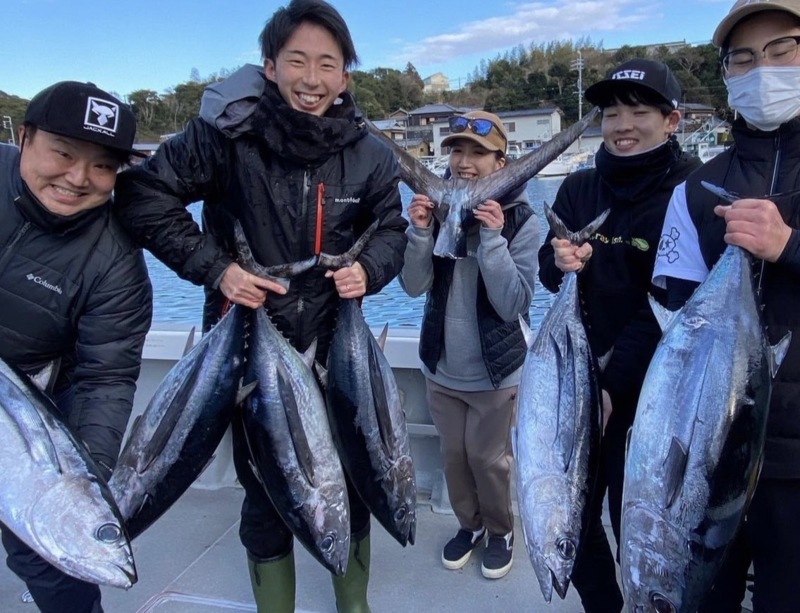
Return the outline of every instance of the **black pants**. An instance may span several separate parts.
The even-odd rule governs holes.
[[[797,526],[800,519],[800,480],[760,479],[743,528],[717,579],[714,589],[719,595],[732,594],[731,601],[723,608],[709,606],[706,611],[739,612],[739,606],[745,591],[746,574],[751,561],[755,577],[753,599],[754,613],[795,613],[800,610],[800,597],[797,592],[800,579],[800,531]]]
[[[234,463],[238,479],[245,491],[245,497],[242,505],[240,529],[240,540],[252,558],[256,560],[267,560],[281,557],[292,551],[294,537],[275,509],[263,486],[253,473],[249,460],[249,451],[243,428],[241,416],[237,414],[232,422],[232,439]],[[349,501],[351,524],[351,533],[354,540],[359,540],[369,533],[370,523],[370,514],[368,509],[355,491],[349,479],[345,473]]]
[[[67,575],[47,562],[16,537],[10,530],[2,526],[2,542],[8,554],[6,563],[10,569],[25,582],[36,604],[43,613],[102,613],[100,588],[95,584],[88,583]]]
[[[603,501],[607,490],[610,520],[617,543],[620,539],[620,523],[624,470],[626,437],[631,420],[624,411],[613,411],[610,417],[604,435],[596,488],[592,501],[587,532],[583,537],[573,571],[572,582],[578,593],[586,613],[619,613],[623,606],[623,598],[616,576],[616,560],[619,554],[613,555],[602,522]]]

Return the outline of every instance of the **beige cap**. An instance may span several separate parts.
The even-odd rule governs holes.
[[[473,132],[468,128],[461,132],[449,134],[442,142],[441,145],[446,146],[458,139],[472,140],[480,145],[489,151],[499,151],[505,156],[507,145],[507,134],[502,122],[499,117],[491,113],[483,111],[471,111],[462,116],[469,119],[486,119],[492,122],[494,128],[485,136],[481,136]]]
[[[744,18],[755,13],[769,10],[784,11],[800,18],[800,0],[738,0],[733,6],[726,17],[723,19],[717,27],[712,38],[712,43],[717,47],[722,47],[725,43],[732,29]]]

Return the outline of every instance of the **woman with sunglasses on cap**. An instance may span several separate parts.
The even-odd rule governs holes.
[[[751,557],[755,579],[752,601],[754,612],[782,613],[799,611],[797,587],[800,576],[800,532],[797,527],[800,510],[800,314],[797,303],[800,290],[800,86],[800,0],[752,1],[738,0],[717,27],[711,42],[718,48],[730,106],[738,112],[732,130],[734,145],[710,161],[675,190],[664,222],[663,235],[678,237],[662,245],[654,272],[654,282],[667,288],[668,308],[679,309],[708,274],[728,244],[739,245],[754,257],[768,339],[774,345],[791,331],[790,345],[773,381],[762,470],[736,545],[728,552],[706,611],[739,613]],[[743,196],[730,203],[702,188],[702,180]]]
[[[0,295],[0,358],[31,376],[53,366],[45,391],[97,464],[102,477],[108,479],[115,464],[131,410],[145,336],[149,329],[152,311],[152,292],[143,254],[125,234],[110,210],[118,170],[136,153],[132,149],[136,125],[134,113],[119,100],[91,84],[67,81],[46,88],[30,100],[19,135],[20,149],[0,143]],[[4,525],[1,538],[7,553],[7,566],[26,583],[37,607],[44,613],[103,613],[99,586],[79,580],[50,565]]]
[[[474,210],[475,222],[467,233],[467,257],[456,260],[433,255],[435,237],[440,229],[432,214],[434,204],[425,194],[414,194],[408,212],[411,223],[407,231],[408,242],[399,283],[412,298],[427,293],[420,340],[420,351],[430,413],[440,436],[445,476],[450,501],[460,526],[456,535],[443,547],[442,562],[446,569],[462,569],[474,549],[488,537],[482,563],[482,575],[493,580],[505,576],[512,566],[513,518],[511,499],[511,472],[510,429],[514,419],[516,391],[526,348],[518,318],[528,317],[536,274],[536,251],[540,243],[538,224],[525,194],[526,183],[497,201],[487,200]],[[463,179],[480,180],[506,165],[507,134],[501,120],[492,113],[475,111],[450,119],[450,133],[441,144],[450,148],[448,173]]]
[[[611,212],[597,233],[580,248],[549,233],[539,252],[540,280],[547,289],[556,293],[566,272],[578,270],[583,319],[593,355],[608,358],[600,379],[604,413],[604,430],[601,463],[589,524],[576,558],[572,579],[587,613],[614,613],[622,610],[623,599],[616,577],[615,563],[601,519],[604,495],[607,488],[611,524],[618,544],[620,536],[620,520],[626,433],[632,424],[643,378],[661,333],[647,300],[652,289],[650,279],[664,216],[672,190],[701,164],[697,159],[682,152],[674,136],[681,117],[677,109],[682,90],[670,69],[661,62],[633,59],[613,69],[604,80],[589,87],[585,93],[587,100],[600,108],[603,142],[595,156],[595,168],[576,172],[566,178],[558,192],[552,209],[570,230],[578,231],[607,209]]]

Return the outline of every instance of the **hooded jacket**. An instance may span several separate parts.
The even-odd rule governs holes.
[[[256,261],[266,267],[301,261],[321,252],[336,255],[344,253],[376,218],[380,225],[357,260],[367,273],[367,294],[376,294],[401,270],[406,223],[397,186],[399,179],[394,154],[368,131],[348,92],[321,118],[289,108],[274,85],[253,66],[247,66],[220,91],[230,102],[211,105],[217,109],[189,122],[184,131],[163,144],[147,162],[120,175],[116,199],[121,220],[138,241],[183,278],[206,287],[205,329],[218,320],[225,298],[216,287],[227,266],[237,258],[233,238],[233,221],[240,221]],[[266,306],[277,328],[302,352],[317,338],[317,359],[324,363],[336,320],[339,298],[332,279],[326,279],[324,270],[314,268],[293,278],[287,295],[268,294]],[[184,208],[197,200],[203,200],[203,233]],[[238,109],[234,121],[222,121],[223,110]]]
[[[115,464],[131,410],[144,341],[152,319],[152,291],[142,252],[126,236],[112,215],[110,203],[67,217],[50,213],[25,186],[19,172],[20,152],[14,147],[0,144],[0,302],[0,358],[31,374],[50,362],[57,363],[57,375],[50,388],[61,409],[94,458],[100,461],[108,472]]]

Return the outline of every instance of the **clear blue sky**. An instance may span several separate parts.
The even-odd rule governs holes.
[[[130,2],[102,2],[82,0],[1,0],[0,5],[0,91],[27,98],[58,80],[93,80],[98,86],[124,96],[140,88],[161,92],[188,80],[194,67],[202,77],[251,62],[261,63],[257,37],[271,13],[287,0],[268,2],[249,0],[142,0]],[[440,71],[450,77],[453,88],[464,82],[483,59],[492,59],[517,45],[584,38],[605,48],[686,40],[690,44],[708,43],[715,28],[734,0],[605,0],[601,1],[541,0],[536,2],[479,0],[332,0],[349,25],[364,71],[379,67],[403,69],[411,61],[423,78]]]

